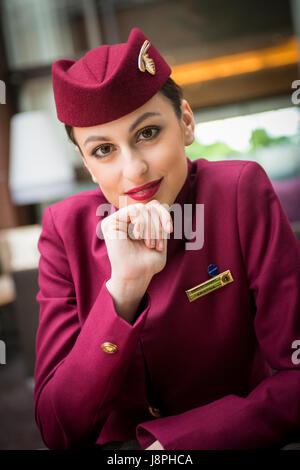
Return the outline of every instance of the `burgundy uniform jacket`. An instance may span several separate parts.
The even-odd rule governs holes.
[[[74,195],[52,205],[44,211],[39,244],[39,291],[37,297],[40,306],[39,325],[36,340],[35,399],[35,418],[46,446],[51,449],[66,449],[88,447],[112,441],[124,441],[137,438],[143,450],[157,439],[166,450],[219,449],[259,449],[287,442],[300,428],[300,247],[266,173],[258,163],[242,160],[211,162],[201,158],[193,162],[187,159],[188,175],[175,201],[184,209],[184,204],[192,204],[193,227],[203,231],[204,243],[197,249],[186,249],[187,239],[169,235],[166,267],[153,277],[142,300],[134,322],[130,324],[116,313],[112,297],[106,287],[111,271],[105,243],[97,228],[103,217],[96,209],[102,204],[109,204],[99,188]],[[230,270],[232,282],[190,302],[185,291],[211,279],[207,267],[213,263],[220,273]],[[152,385],[159,397],[163,412],[161,417],[151,416],[146,391],[145,365],[142,350],[146,361]],[[196,204],[204,205],[204,224],[196,223]],[[106,341],[116,345],[115,353],[108,353],[101,347]]]

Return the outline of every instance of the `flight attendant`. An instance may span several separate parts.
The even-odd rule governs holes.
[[[98,188],[80,193],[50,206],[44,212],[40,239],[39,290],[40,317],[36,341],[35,399],[35,418],[46,446],[51,449],[85,448],[135,442],[143,449],[251,449],[281,447],[300,431],[300,247],[265,171],[256,163],[248,161],[209,162],[204,157],[192,162],[185,156],[185,147],[194,141],[194,116],[180,89],[170,78],[171,69],[147,37],[135,27],[131,32],[127,43],[93,49],[77,61],[59,60],[53,64],[53,86],[58,119],[63,123],[84,164]]]

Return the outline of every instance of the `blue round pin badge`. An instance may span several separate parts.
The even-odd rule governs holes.
[[[208,267],[208,272],[211,277],[212,275],[212,277],[217,275],[218,273],[219,275],[219,271],[217,266],[213,264],[210,264]]]

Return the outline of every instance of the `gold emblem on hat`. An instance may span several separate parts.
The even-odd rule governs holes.
[[[138,67],[140,71],[145,72],[146,69],[150,74],[155,75],[155,64],[153,60],[148,56],[147,51],[151,45],[149,41],[147,40],[146,40],[141,47],[138,59]]]
[[[187,295],[190,302],[191,302],[205,295],[230,283],[234,281],[233,277],[230,271],[231,270],[227,270],[222,273],[216,276],[211,279],[200,284],[190,289],[185,291]]]

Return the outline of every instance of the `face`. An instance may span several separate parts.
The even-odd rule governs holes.
[[[119,208],[139,202],[146,203],[153,199],[157,200],[161,203],[173,204],[185,181],[187,174],[187,164],[185,152],[185,146],[191,144],[194,139],[194,123],[193,114],[188,103],[183,99],[181,106],[183,116],[179,119],[176,115],[171,101],[159,92],[141,107],[119,119],[112,122],[91,127],[77,127],[73,129],[75,139],[80,148],[83,162],[95,182],[97,182],[108,202]],[[144,193],[125,194],[129,191],[155,181],[161,182]]]

